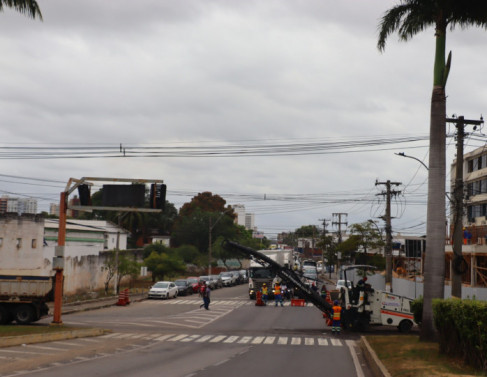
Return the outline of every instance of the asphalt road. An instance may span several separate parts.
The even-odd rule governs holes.
[[[63,322],[67,325],[103,327],[112,330],[111,334],[93,338],[85,338],[0,349],[0,376],[50,376],[113,376],[224,377],[239,377],[276,375],[283,377],[332,375],[336,377],[371,376],[363,360],[358,347],[359,334],[347,333],[336,336],[326,326],[320,311],[312,306],[302,307],[291,307],[288,301],[284,307],[257,307],[248,298],[246,285],[212,291],[210,310],[200,309],[201,300],[196,295],[168,300],[148,300],[121,307],[113,307],[63,316]],[[49,323],[51,319],[47,318],[42,322]]]

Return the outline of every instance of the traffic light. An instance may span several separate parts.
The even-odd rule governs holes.
[[[78,186],[78,191],[80,203],[80,205],[85,206],[91,206],[92,204],[91,199],[90,186],[86,184],[82,184]]]
[[[155,209],[159,209],[164,210],[165,206],[166,198],[166,194],[167,186],[164,184],[153,184],[151,185],[150,194],[150,202],[149,204],[150,208]]]

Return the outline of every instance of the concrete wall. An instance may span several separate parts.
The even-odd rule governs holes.
[[[423,296],[423,282],[419,281],[415,282],[403,279],[393,278],[393,289],[394,293],[408,297],[414,299]],[[462,286],[462,299],[471,298],[475,297],[477,300],[487,301],[487,288],[470,287]],[[446,284],[444,294],[446,299],[451,297],[451,286],[447,285]]]
[[[50,275],[43,270],[43,245],[44,219],[34,216],[13,216],[5,215],[0,218],[0,274],[19,274],[41,276],[47,276]]]

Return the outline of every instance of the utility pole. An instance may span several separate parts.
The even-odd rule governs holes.
[[[342,243],[342,236],[341,229],[341,225],[348,225],[348,222],[342,222],[342,216],[345,217],[349,216],[348,215],[347,213],[334,213],[332,214],[335,219],[336,217],[338,221],[334,221],[333,220],[332,225],[338,225],[338,239],[339,243]]]
[[[323,246],[322,253],[322,265],[324,269],[325,267],[325,252],[327,251],[327,247],[325,243],[326,241],[327,227],[330,220],[325,219],[321,219],[319,220],[323,222],[323,235],[322,248]],[[330,268],[330,275],[331,273],[331,266]],[[326,273],[326,268],[325,271]]]
[[[375,185],[386,185],[386,191],[379,194],[378,195],[386,196],[386,211],[385,215],[381,217],[385,222],[386,242],[385,248],[386,268],[386,290],[392,291],[392,237],[391,214],[391,197],[397,195],[401,193],[401,191],[392,190],[391,187],[392,185],[399,186],[402,182],[391,182],[389,179],[385,182],[380,182],[376,181]]]
[[[454,198],[453,202],[454,206],[453,245],[453,264],[451,282],[452,280],[452,297],[461,298],[462,293],[463,256],[462,254],[463,234],[462,230],[463,226],[464,201],[463,203],[464,193],[463,173],[465,125],[473,125],[475,131],[477,126],[483,124],[483,119],[479,120],[466,120],[463,115],[456,118],[454,115],[453,118],[447,118],[446,121],[450,123],[455,123],[457,130],[457,152],[455,169],[456,173],[455,175]]]
[[[342,216],[347,218],[348,214],[346,213],[334,213],[331,215],[339,221],[333,221],[332,224],[333,226],[338,225],[338,244],[342,244],[342,237],[341,226],[343,225],[347,226],[349,222],[342,222]],[[339,275],[340,262],[341,256],[341,252],[337,252],[337,271],[336,271]]]

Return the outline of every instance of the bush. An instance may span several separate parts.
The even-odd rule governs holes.
[[[446,300],[436,299],[433,303],[434,322],[439,333],[440,341],[440,352],[441,352],[453,357],[461,357],[466,363],[482,370],[487,371],[487,303],[473,300],[468,300],[450,299]]]
[[[411,306],[411,310],[414,316],[414,320],[419,326],[422,322],[423,304],[423,296],[421,296],[413,301],[412,300]]]

